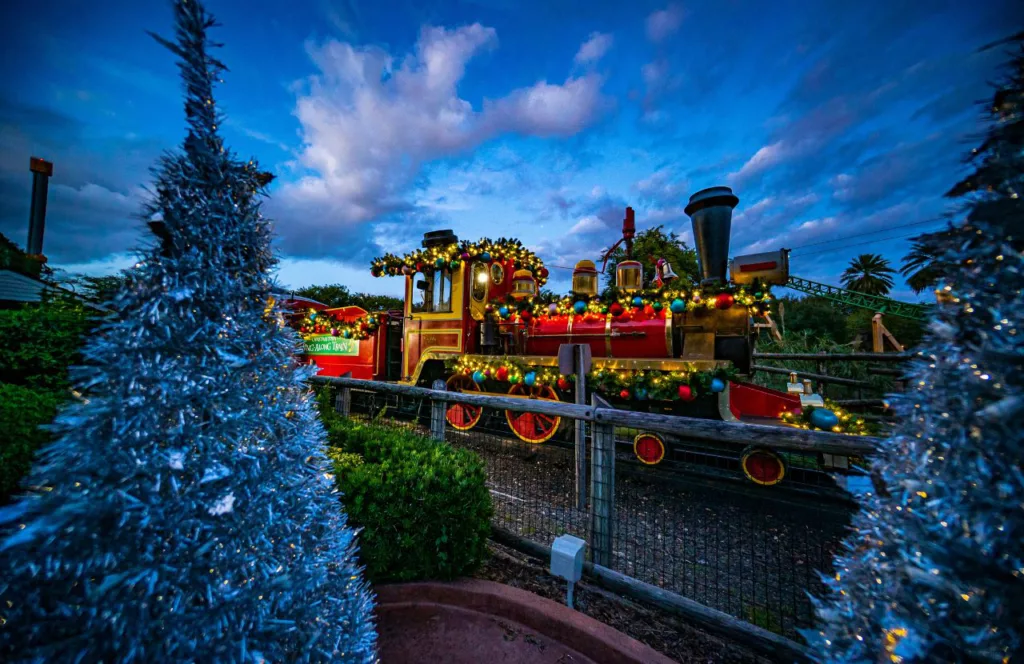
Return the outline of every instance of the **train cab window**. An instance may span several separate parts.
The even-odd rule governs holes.
[[[413,312],[419,313],[432,311],[433,305],[433,276],[422,273],[415,273],[412,278],[413,282],[413,290],[411,310]]]
[[[491,280],[495,285],[499,285],[503,282],[504,276],[504,270],[503,266],[499,263],[495,262],[491,266],[490,270]]]
[[[486,266],[482,263],[473,263],[471,271],[471,294],[474,302],[480,303],[485,300],[488,288],[488,272]]]
[[[446,313],[451,312],[452,280],[452,273],[447,269],[436,271],[433,275],[433,307],[432,311],[436,313]]]

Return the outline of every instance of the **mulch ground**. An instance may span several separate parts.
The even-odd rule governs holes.
[[[697,629],[679,617],[654,607],[645,606],[583,581],[577,584],[574,595],[574,605],[577,610],[653,648],[680,663],[766,663],[771,660],[760,657],[743,647]],[[566,591],[565,582],[549,575],[543,562],[494,542],[490,544],[492,556],[474,576],[478,578],[509,585],[564,604]]]

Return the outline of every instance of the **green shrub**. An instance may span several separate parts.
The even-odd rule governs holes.
[[[35,452],[42,445],[50,440],[50,434],[39,427],[52,421],[63,398],[60,393],[32,389],[10,384],[0,383],[0,504],[16,490],[21,479],[31,466]]]
[[[368,578],[375,582],[433,579],[448,580],[470,573],[484,560],[492,510],[484,464],[475,453],[430,440],[411,431],[327,416],[327,428],[332,447],[328,454],[334,462],[336,478],[351,524],[362,529],[359,541],[360,553]]]
[[[67,368],[79,362],[83,336],[97,321],[81,304],[67,298],[54,297],[41,304],[27,305],[19,309],[0,310],[0,382],[45,389],[63,389],[68,387]]]

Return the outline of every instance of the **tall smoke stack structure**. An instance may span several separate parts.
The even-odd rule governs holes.
[[[740,201],[728,186],[718,186],[702,190],[692,195],[684,212],[691,217],[694,242],[698,256],[702,280],[701,284],[708,284],[727,281],[728,258],[731,228],[732,210]]]
[[[27,251],[28,256],[41,257],[42,253],[48,191],[48,181],[53,173],[53,163],[37,157],[30,157],[30,170],[33,174],[33,179],[29,225]]]

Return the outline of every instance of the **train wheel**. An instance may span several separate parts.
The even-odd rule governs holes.
[[[533,444],[541,444],[553,437],[557,433],[561,421],[561,417],[534,413],[521,412],[506,410],[506,418],[510,428],[517,437],[526,442]],[[559,401],[557,393],[549,386],[539,386],[527,387],[521,384],[514,384],[509,391],[509,395],[522,395],[537,399]]]
[[[760,485],[769,486],[777,484],[782,481],[785,475],[785,465],[783,461],[777,454],[770,450],[762,447],[748,447],[741,456],[741,466],[748,479]]]
[[[446,421],[454,428],[460,431],[468,431],[478,424],[482,416],[483,407],[459,403],[452,403],[446,410]],[[454,374],[447,381],[447,390],[454,392],[481,392],[479,387],[468,375]]]
[[[633,447],[636,457],[643,463],[647,465],[655,465],[661,462],[664,458],[666,449],[663,441],[659,436],[648,433],[641,433],[635,437]]]

